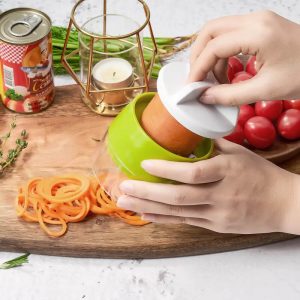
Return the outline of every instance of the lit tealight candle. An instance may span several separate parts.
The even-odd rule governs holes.
[[[99,89],[115,89],[127,87],[131,86],[133,79],[133,68],[131,64],[127,60],[120,58],[108,58],[102,60],[96,64],[93,68],[92,72],[92,76],[95,84]]]

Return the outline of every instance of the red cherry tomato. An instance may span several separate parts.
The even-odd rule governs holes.
[[[244,71],[242,71],[237,73],[236,73],[232,81],[230,82],[232,83],[236,83],[247,80],[252,78],[253,76],[248,73]]]
[[[255,76],[257,74],[256,65],[256,58],[255,56],[251,56],[248,60],[246,66],[246,72],[252,75],[253,76]]]
[[[238,120],[238,123],[244,126],[244,125],[248,119],[255,116],[255,112],[253,107],[249,105],[241,105],[240,108]]]
[[[276,136],[276,131],[274,126],[269,119],[266,118],[261,116],[257,116],[250,118],[245,124],[244,128],[244,132],[245,136],[249,143],[251,145],[259,149],[264,149],[269,147],[274,143]]]
[[[282,113],[282,114],[278,120],[277,127],[280,134],[283,137],[290,140],[295,140],[300,138],[300,110],[294,109],[289,109]]]
[[[225,137],[224,138],[228,140],[237,144],[243,145],[244,144],[244,140],[245,138],[243,129],[241,125],[241,124],[238,123],[236,126],[234,131],[229,135]]]
[[[227,70],[227,77],[229,82],[231,83],[233,79],[235,74],[233,70],[233,68],[228,65]]]
[[[228,63],[227,76],[230,83],[234,77],[235,74],[244,70],[244,67],[241,61],[238,57],[234,56],[228,59]]]
[[[285,110],[293,108],[296,109],[300,110],[300,99],[295,99],[297,100],[285,100],[283,101],[284,107]]]
[[[255,107],[255,109],[256,115],[265,117],[272,121],[276,120],[280,115],[283,109],[283,105],[282,100],[271,100],[269,101],[262,101],[256,102]]]

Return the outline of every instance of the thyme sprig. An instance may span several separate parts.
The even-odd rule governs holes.
[[[7,153],[4,153],[5,146],[8,140],[11,138],[13,131],[16,127],[16,117],[14,117],[11,122],[9,130],[6,134],[1,137],[0,138],[0,175],[4,173],[5,169],[6,169],[12,165],[23,150],[28,146],[28,142],[26,141],[27,137],[27,131],[23,129],[18,137],[15,142],[15,147],[11,149],[8,150]]]

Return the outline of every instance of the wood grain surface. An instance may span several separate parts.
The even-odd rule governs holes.
[[[46,236],[40,229],[38,224],[25,222],[17,218],[14,207],[14,200],[16,196],[18,186],[29,178],[37,176],[47,176],[72,172],[91,174],[92,161],[99,144],[94,140],[102,137],[112,119],[94,114],[81,102],[79,88],[73,85],[57,88],[55,103],[47,110],[41,113],[33,115],[17,115],[17,131],[26,128],[29,133],[29,146],[19,158],[15,166],[0,179],[0,250],[24,252],[43,254],[82,257],[122,258],[153,258],[185,256],[226,251],[245,248],[294,238],[294,236],[280,233],[249,235],[219,234],[200,228],[184,225],[172,225],[152,224],[142,227],[129,226],[116,218],[92,216],[84,222],[75,224],[70,224],[68,233],[61,238],[56,239]],[[0,133],[4,133],[4,129],[8,126],[13,114],[0,106]],[[296,173],[300,173],[300,154],[292,159],[283,163],[282,167]]]

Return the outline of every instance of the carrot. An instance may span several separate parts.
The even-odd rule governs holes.
[[[58,176],[47,178],[34,178],[30,180],[23,186],[19,188],[16,203],[17,216],[28,222],[34,222],[39,223],[41,229],[51,237],[59,237],[65,234],[68,229],[68,223],[81,222],[91,213],[117,217],[126,223],[133,225],[144,225],[150,223],[143,220],[133,212],[124,210],[118,207],[114,199],[109,196],[96,179],[76,174],[66,174],[68,175]],[[54,230],[51,226],[55,226]]]

